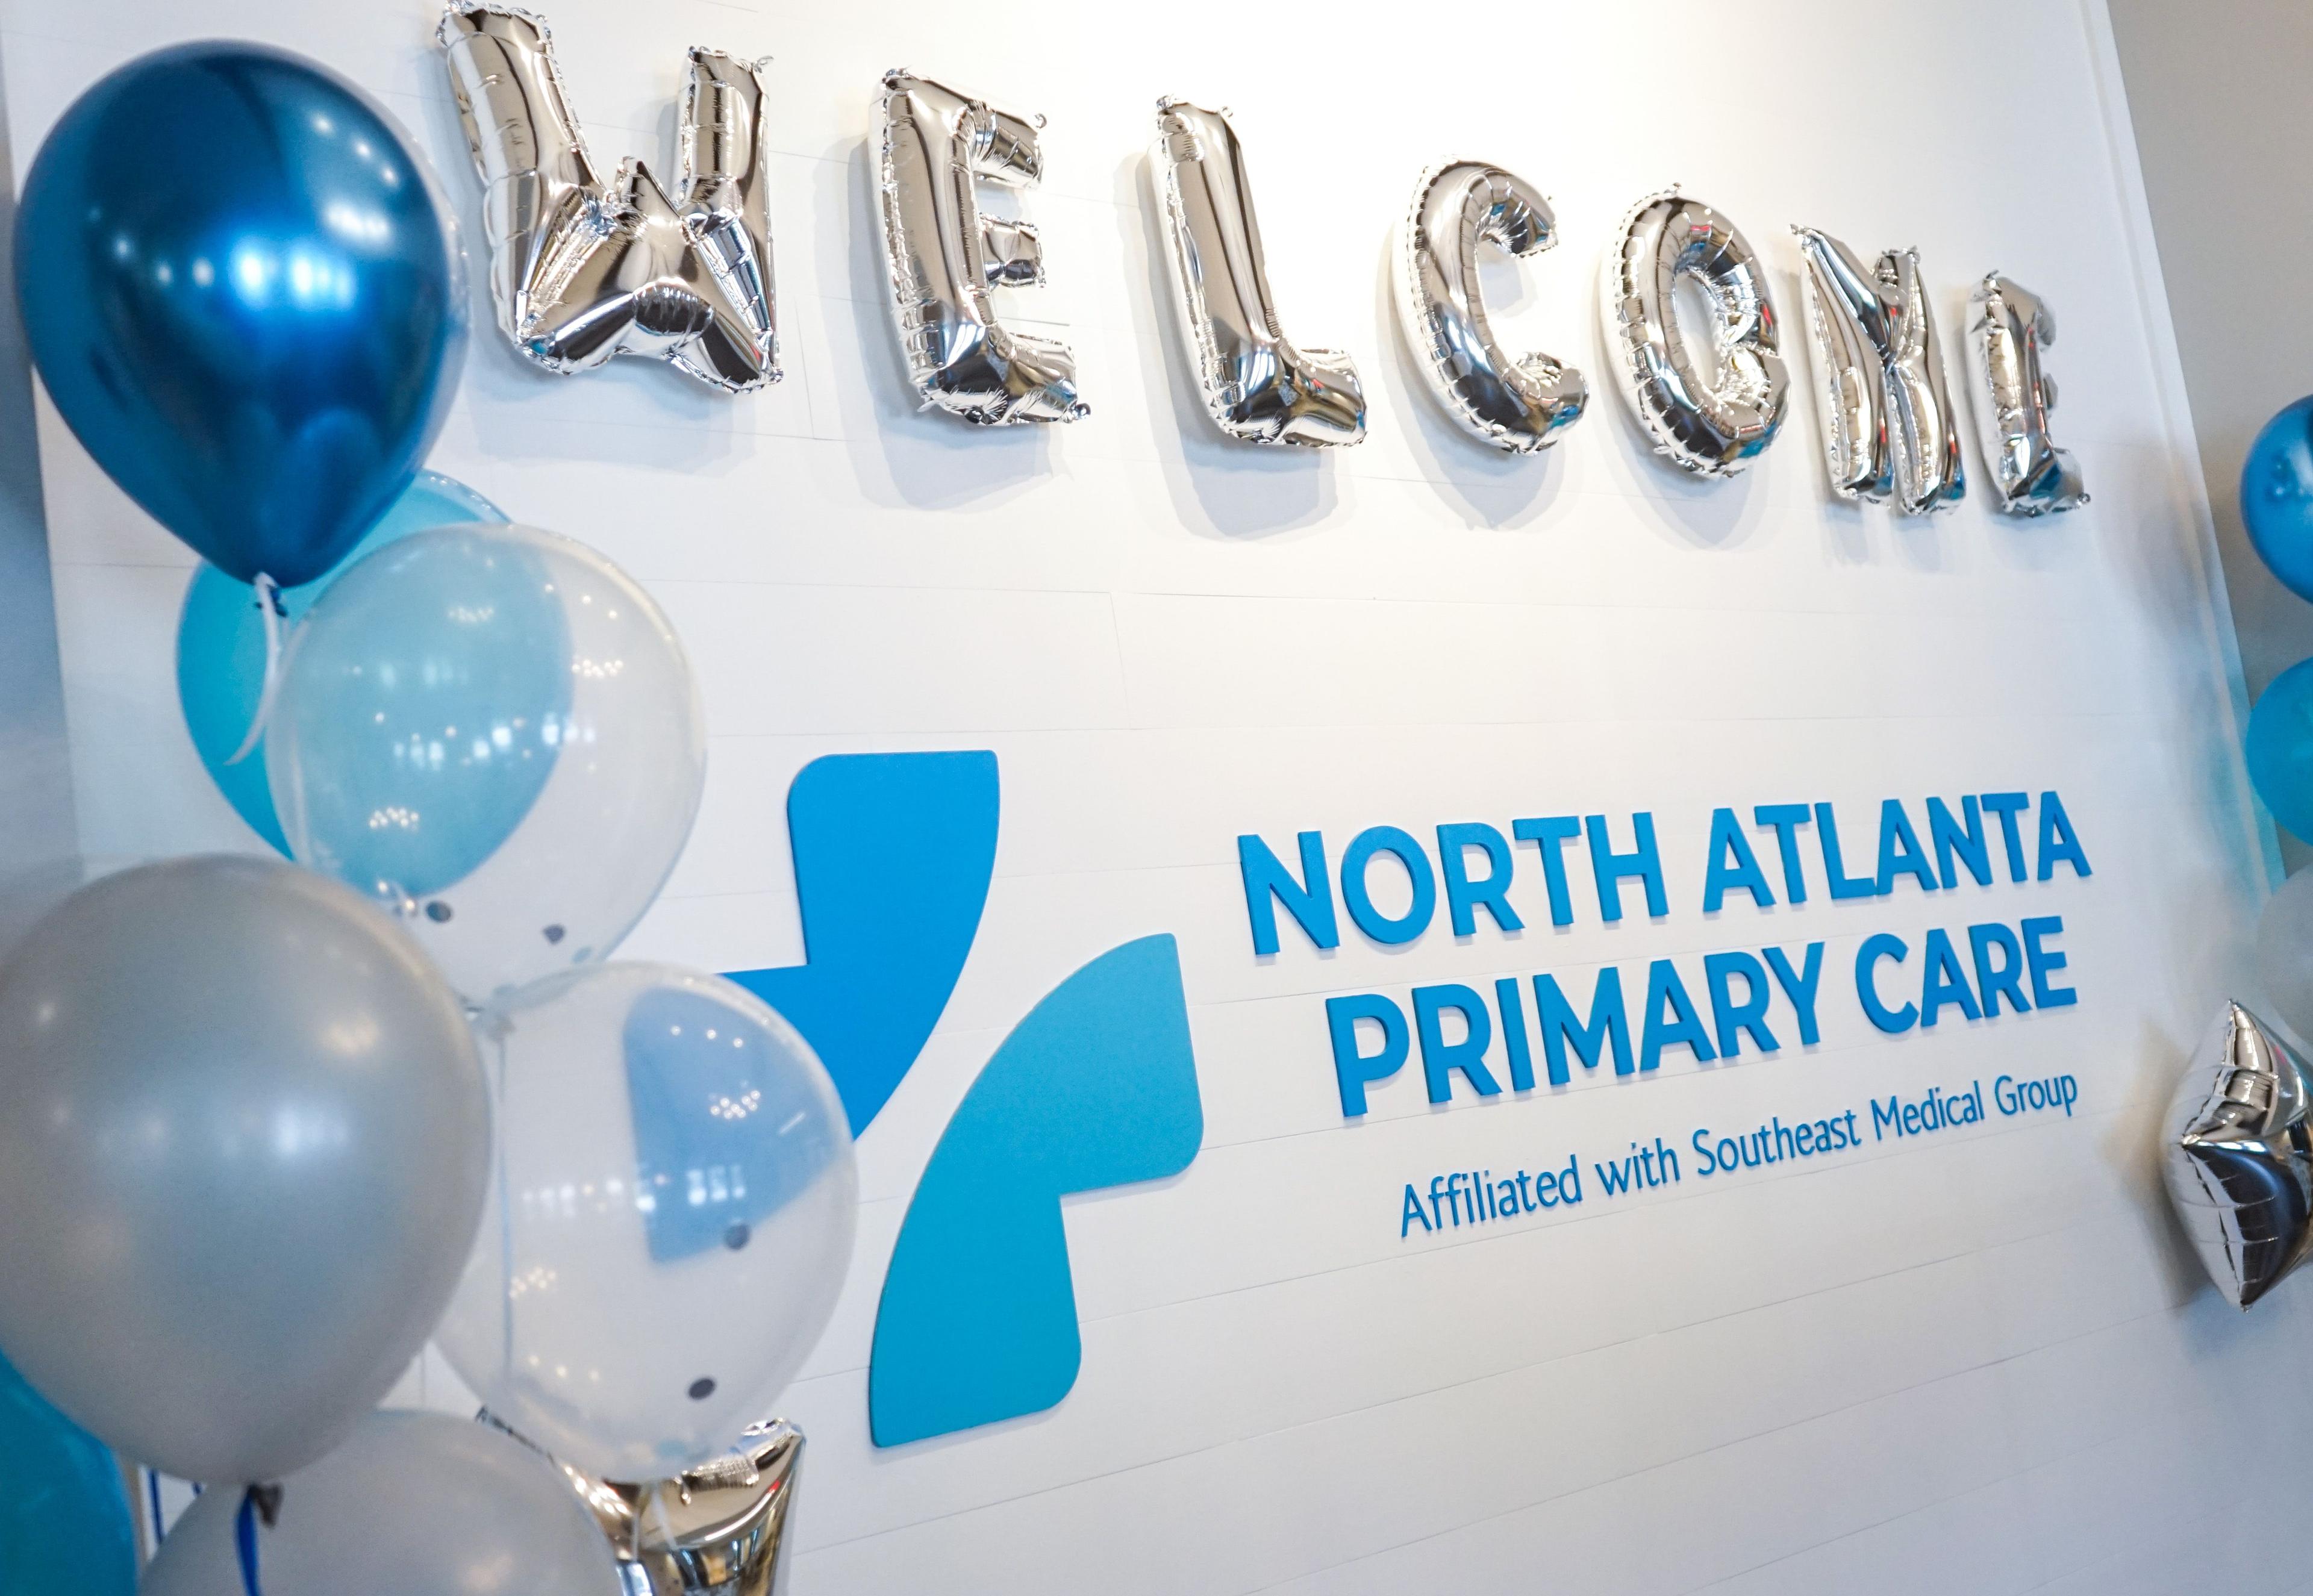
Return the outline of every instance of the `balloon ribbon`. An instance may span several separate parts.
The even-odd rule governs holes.
[[[258,1523],[260,1517],[267,1527],[273,1526],[284,1495],[281,1485],[250,1485],[236,1513],[234,1533],[239,1568],[245,1596],[262,1596],[259,1577]]]
[[[259,700],[241,745],[224,763],[235,766],[250,756],[262,739],[278,688],[282,649],[282,622],[286,610],[277,586],[269,575],[260,573],[253,583],[263,624],[266,649],[266,662]]]

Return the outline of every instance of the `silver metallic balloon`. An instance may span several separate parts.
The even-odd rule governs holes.
[[[2069,510],[2089,502],[2075,457],[2054,444],[2048,431],[2048,413],[2056,402],[2055,382],[2043,371],[2041,350],[2056,338],[2054,317],[2038,297],[1996,272],[1987,275],[1971,295],[1970,342],[1977,380],[1976,409],[1980,440],[2001,509],[2011,514],[2030,516]]]
[[[2313,1083],[2301,1059],[2266,1026],[2238,1003],[2229,1003],[2177,1090],[2168,1121],[2163,1168],[2173,1208],[2221,1292],[2237,1306],[2247,1309],[2313,1252]]]
[[[1931,514],[1965,496],[1964,466],[1953,405],[1946,383],[1930,299],[1920,276],[1917,250],[1886,250],[1869,271],[1842,242],[1814,228],[1793,227],[1806,267],[1804,280],[1816,366],[1822,440],[1833,487],[1843,498],[1881,502],[1892,497],[1906,514]]]
[[[1535,257],[1558,243],[1554,215],[1547,198],[1524,179],[1485,162],[1456,160],[1429,168],[1418,186],[1395,250],[1398,310],[1405,337],[1418,354],[1431,392],[1458,425],[1484,443],[1509,452],[1526,452],[1549,446],[1585,412],[1589,390],[1580,372],[1543,353],[1511,355],[1495,341],[1484,303],[1479,270],[1482,248],[1490,245],[1519,258]]]
[[[802,1432],[781,1418],[750,1425],[733,1451],[668,1478],[640,1484],[599,1480],[567,1464],[554,1463],[605,1536],[618,1562],[628,1596],[770,1596],[779,1588],[785,1537],[805,1443]],[[479,1420],[536,1449],[486,1408]]]
[[[545,22],[523,10],[478,0],[456,0],[437,26],[451,84],[484,194],[484,227],[491,247],[491,293],[503,330],[529,359],[557,373],[593,370],[620,353],[664,358],[694,377],[735,392],[778,381],[771,250],[761,122],[763,92],[758,64],[694,46],[680,120],[678,192],[672,198],[641,162],[627,160],[607,186],[597,174],[559,75]]]
[[[1780,349],[1780,330],[1764,270],[1751,246],[1726,217],[1673,189],[1643,198],[1625,218],[1602,272],[1602,315],[1615,361],[1617,386],[1661,453],[1687,472],[1711,477],[1737,474],[1772,442],[1785,417],[1789,380]],[[1712,348],[1693,348],[1675,313],[1675,289],[1682,277],[1702,289],[1712,310]]]
[[[285,863],[224,855],[180,859],[121,873],[87,886],[40,921],[0,973],[0,1347],[21,1372],[69,1416],[130,1457],[185,1478],[218,1482],[275,1480],[328,1451],[387,1390],[425,1344],[465,1264],[483,1203],[489,1158],[489,1101],[462,1004],[411,940],[347,888]]]
[[[1018,189],[1042,180],[1041,117],[997,108],[903,69],[886,74],[878,101],[880,220],[893,320],[910,376],[926,408],[938,408],[977,425],[1076,421],[1090,412],[1077,393],[1074,356],[1065,343],[1007,329],[995,315],[989,291],[998,286],[1038,286],[1044,282],[1041,239],[1033,224],[985,215],[978,205],[977,182],[984,180]]]
[[[1365,399],[1354,361],[1344,352],[1297,346],[1286,338],[1271,300],[1256,215],[1239,143],[1224,110],[1209,110],[1167,96],[1158,101],[1150,175],[1171,246],[1168,251],[1185,355],[1217,425],[1235,439],[1262,444],[1348,445],[1362,442],[1366,429]]]
[[[254,1522],[254,1587],[264,1596],[623,1596],[619,1565],[584,1508],[550,1464],[507,1435],[445,1415],[381,1410],[363,1418],[341,1446],[283,1482],[270,1523]],[[244,1492],[212,1488],[176,1521],[144,1576],[140,1596],[247,1596],[236,1537]]]

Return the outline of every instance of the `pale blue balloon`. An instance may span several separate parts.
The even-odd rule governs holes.
[[[180,625],[177,656],[178,689],[186,723],[198,755],[219,790],[246,822],[280,854],[289,851],[268,793],[261,739],[251,754],[235,765],[227,763],[243,741],[262,694],[266,652],[259,601],[251,587],[204,563],[188,589]],[[506,524],[508,518],[491,503],[453,478],[422,470],[340,566],[316,581],[279,592],[286,627],[296,624],[340,572],[375,549],[422,529],[464,523]]]
[[[0,1589],[8,1592],[75,1592],[80,1596],[133,1596],[137,1578],[135,1535],[120,1472],[110,1450],[53,1407],[4,1360],[0,1360]]]
[[[271,727],[270,776],[277,802],[299,804],[285,821],[297,858],[362,890],[393,899],[426,899],[472,873],[516,830],[550,779],[571,725],[573,652],[557,572],[534,533],[471,526],[437,528],[387,546],[351,566],[321,595],[294,643]]]

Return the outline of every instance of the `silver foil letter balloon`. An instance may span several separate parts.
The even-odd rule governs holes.
[[[2255,1303],[2313,1252],[2313,1085],[2303,1062],[2271,1030],[2238,1003],[2229,1003],[2179,1084],[2170,1108],[2163,1171],[2173,1209],[2221,1293],[2243,1310]]]
[[[2054,318],[2037,296],[1995,271],[1983,278],[1971,297],[1970,342],[1978,378],[1977,406],[1980,441],[2002,511],[2029,516],[2068,510],[2089,502],[2081,476],[2072,453],[2054,446],[2048,431],[2048,413],[2056,401],[2055,383],[2043,371],[2041,350],[2055,339]]]
[[[1170,243],[1168,251],[1185,352],[1212,418],[1227,434],[1244,442],[1265,444],[1345,445],[1361,443],[1366,432],[1366,401],[1353,359],[1344,352],[1296,346],[1286,338],[1272,303],[1257,220],[1241,147],[1226,114],[1168,97],[1158,101],[1150,174]]]
[[[1750,245],[1727,217],[1673,189],[1643,198],[1626,217],[1602,271],[1602,313],[1616,369],[1617,385],[1660,453],[1685,470],[1709,478],[1736,474],[1771,443],[1782,424],[1788,399],[1788,376],[1780,349],[1780,327],[1763,267]],[[1697,287],[1710,306],[1710,343],[1699,348],[1678,320],[1674,294],[1682,278]]]
[[[607,186],[597,174],[563,86],[544,22],[511,6],[461,0],[445,13],[436,31],[484,197],[492,296],[503,331],[534,363],[561,374],[594,369],[620,353],[664,358],[694,377],[736,392],[778,380],[770,239],[761,127],[763,90],[757,65],[694,47],[680,118],[678,194],[672,198],[640,162],[625,161]]]
[[[905,70],[886,73],[879,100],[879,212],[894,322],[910,377],[927,408],[936,408],[978,425],[1075,421],[1090,413],[1077,391],[1074,356],[1064,343],[1006,329],[994,314],[989,291],[998,286],[1035,286],[1044,282],[1041,241],[1034,224],[985,215],[978,206],[978,181],[1023,188],[1042,180],[1041,118],[1000,109]]]
[[[1812,228],[1794,227],[1805,265],[1805,286],[1816,370],[1822,440],[1833,487],[1842,497],[1879,502],[1893,498],[1906,514],[1930,513],[1960,501],[1966,491],[1961,447],[1928,296],[1920,276],[1917,250],[1887,250],[1869,270],[1842,242]]]
[[[1547,198],[1525,180],[1498,166],[1456,159],[1425,171],[1402,228],[1396,254],[1397,301],[1403,329],[1435,397],[1456,422],[1478,439],[1508,452],[1526,452],[1548,446],[1583,414],[1589,395],[1582,373],[1543,353],[1513,356],[1499,346],[1490,326],[1479,276],[1481,250],[1489,244],[1521,259],[1538,255],[1558,243],[1554,215]]]

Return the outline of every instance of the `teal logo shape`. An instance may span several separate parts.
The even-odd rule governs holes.
[[[1037,1004],[997,1049],[943,1133],[910,1203],[884,1283],[868,1372],[870,1422],[875,1444],[889,1447],[1040,1411],[1056,1405],[1074,1385],[1082,1350],[1060,1202],[1061,1197],[1180,1174],[1196,1156],[1204,1128],[1175,943],[1172,935],[1151,935],[1119,945],[1076,971]]]
[[[1058,1403],[1074,1384],[1082,1354],[1060,1202],[1063,1196],[1176,1175],[1192,1162],[1202,1138],[1202,1116],[1174,939],[1155,934],[1120,945],[1077,969],[1035,1006],[997,1049],[943,1133],[905,1215],[879,1306],[868,1380],[873,1438],[887,1447],[1040,1411]],[[790,789],[787,812],[807,959],[798,966],[727,973],[778,1010],[813,1046],[839,1090],[855,1136],[865,1129],[910,1071],[948,1001],[975,939],[994,869],[999,809],[997,759],[983,751],[823,756],[803,767]],[[638,1141],[646,1158],[691,1168],[717,1151],[679,1143],[661,1100],[698,1084],[696,1061],[654,1056],[633,1079]],[[654,1257],[679,1257],[717,1243],[717,1230],[677,1218],[653,1234]]]
[[[791,785],[787,805],[790,842],[807,960],[804,965],[725,973],[774,1008],[810,1042],[836,1084],[855,1136],[862,1132],[903,1079],[944,1010],[972,945],[993,873],[999,811],[998,763],[992,751],[826,756],[806,764]]]

